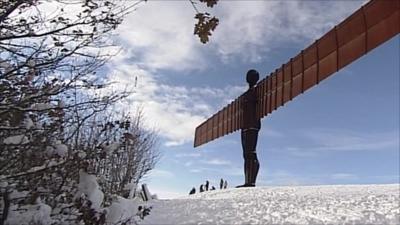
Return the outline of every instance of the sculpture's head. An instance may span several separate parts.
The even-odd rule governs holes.
[[[246,77],[246,81],[249,83],[250,87],[254,86],[256,84],[259,79],[259,74],[256,70],[252,69],[248,71]]]

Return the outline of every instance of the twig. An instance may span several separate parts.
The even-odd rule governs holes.
[[[196,6],[196,4],[193,0],[189,0],[189,1],[192,5],[194,9],[196,12],[196,13],[200,13],[200,12]]]

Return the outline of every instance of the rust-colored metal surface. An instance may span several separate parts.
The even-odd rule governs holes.
[[[293,58],[259,82],[256,88],[259,101],[257,108],[257,116],[263,118],[275,110],[336,72],[359,58],[373,49],[397,35],[400,31],[400,0],[372,0],[351,15]],[[221,111],[214,115],[196,128],[195,134],[194,147],[199,146],[220,137],[238,130],[241,128],[241,111],[240,109],[241,95]]]

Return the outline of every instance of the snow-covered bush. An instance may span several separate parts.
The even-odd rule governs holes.
[[[89,0],[63,1],[59,0],[47,1],[25,1],[8,0],[0,2],[0,174],[0,224],[105,224],[107,216],[107,207],[112,204],[112,195],[130,193],[147,171],[153,168],[156,161],[155,142],[156,135],[143,129],[140,116],[120,117],[112,113],[112,106],[130,94],[126,91],[114,92],[107,91],[108,84],[103,82],[96,74],[100,68],[113,54],[107,35],[118,26],[133,3],[129,1],[111,1]],[[123,127],[109,129],[110,124],[119,124],[115,121],[122,121]]]
[[[5,95],[0,97],[1,116],[0,123],[0,182],[1,202],[0,209],[2,220],[5,224],[76,224],[81,221],[85,224],[105,224],[107,217],[107,207],[113,204],[116,195],[133,198],[136,187],[142,177],[155,166],[157,158],[155,133],[143,128],[140,114],[130,117],[126,116],[116,120],[117,116],[112,114],[112,104],[117,102],[121,97],[101,99],[86,93],[81,88],[79,95],[81,100],[87,98],[86,101],[67,100],[68,88],[66,91],[50,97],[38,98],[36,103],[23,105],[18,100],[24,97],[9,98]],[[53,98],[63,102],[63,106],[53,104]],[[41,88],[30,82],[28,88]],[[21,114],[15,113],[14,108],[23,109]],[[134,222],[133,217],[124,221]],[[130,213],[137,215],[135,211]]]
[[[136,188],[140,181],[146,173],[153,169],[159,157],[156,147],[156,136],[154,132],[143,129],[141,111],[139,110],[135,117],[124,117],[119,120],[105,120],[100,124],[96,122],[97,126],[90,126],[82,130],[82,140],[79,146],[80,149],[85,149],[86,158],[90,159],[86,168],[86,170],[99,176],[99,183],[106,194],[106,198],[107,202],[114,194],[129,198],[134,197]],[[113,116],[107,116],[107,118],[113,118]]]

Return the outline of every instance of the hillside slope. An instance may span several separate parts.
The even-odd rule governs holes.
[[[284,224],[400,224],[400,184],[391,184],[389,185],[345,185],[323,186],[277,187],[263,187],[219,190],[206,192],[177,199],[152,201],[153,209],[141,224]]]

